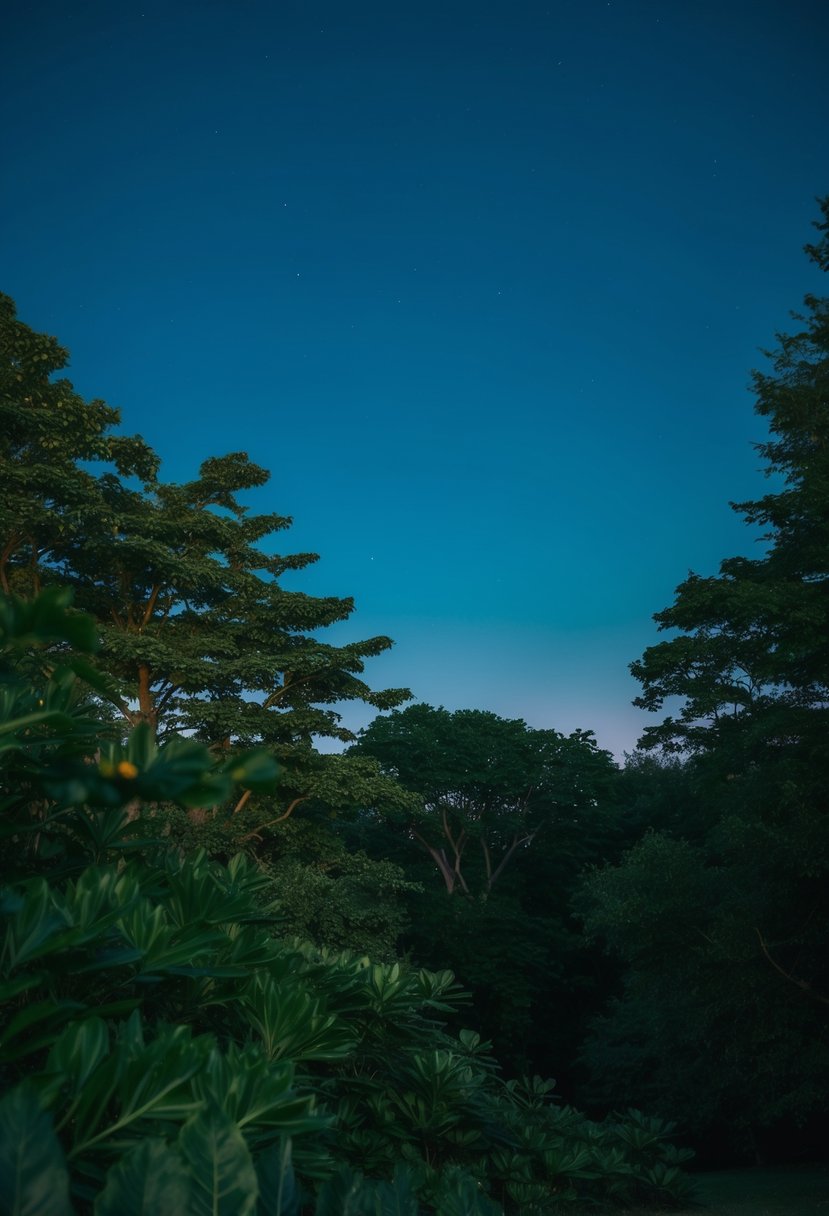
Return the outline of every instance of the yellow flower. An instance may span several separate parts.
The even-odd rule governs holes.
[[[128,761],[124,760],[117,765],[117,771],[120,776],[127,779],[134,779],[138,774],[138,769],[135,765]]]

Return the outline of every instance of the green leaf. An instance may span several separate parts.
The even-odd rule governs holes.
[[[65,642],[80,650],[91,652],[98,648],[95,626],[91,617],[70,610],[73,596],[70,589],[49,586],[32,601],[21,600],[14,596],[5,600],[0,615],[0,644],[12,641],[19,647],[44,646],[59,642]]]
[[[269,1059],[274,1060],[288,1056],[294,1060],[337,1060],[347,1056],[354,1048],[353,1030],[336,1016],[326,1013],[320,1001],[297,983],[290,986],[275,983],[268,975],[256,974],[245,992],[243,1000],[248,1020],[261,1036],[265,1051]]]
[[[273,756],[262,748],[244,754],[231,762],[230,776],[244,788],[256,792],[273,792],[279,773],[279,768]]]
[[[35,725],[47,724],[65,729],[72,726],[72,719],[60,711],[48,710],[40,710],[32,712],[21,717],[0,723],[0,735],[9,734],[26,731]],[[17,742],[13,740],[7,745],[10,747],[23,747],[26,741],[22,739]]]
[[[107,1057],[110,1047],[110,1039],[106,1024],[101,1018],[91,1017],[82,1022],[70,1025],[56,1042],[49,1058],[50,1071],[58,1074],[72,1085],[72,1092],[80,1092],[87,1084],[94,1071]]]
[[[186,1026],[165,1027],[148,1043],[144,1045],[141,1019],[136,1011],[119,1029],[111,1051],[98,1065],[86,1082],[72,1094],[72,1107],[63,1120],[75,1141],[68,1154],[70,1159],[77,1158],[102,1141],[123,1143],[124,1133],[134,1136],[139,1129],[146,1131],[148,1123],[160,1121],[182,1121],[196,1114],[203,1103],[193,1096],[190,1080],[202,1068],[213,1042],[205,1036],[193,1040]],[[70,1028],[66,1036],[74,1038],[75,1031]],[[60,1042],[54,1052],[64,1050]]]
[[[458,1171],[447,1186],[441,1187],[439,1212],[441,1216],[503,1216],[503,1208],[481,1190],[475,1180],[467,1175],[462,1175]],[[387,1210],[383,1209],[383,1216]]]
[[[259,1192],[259,1197],[256,1209],[256,1216],[298,1216],[300,1209],[300,1195],[291,1160],[291,1140],[286,1138],[281,1144],[273,1146],[260,1157],[256,1164]]]
[[[413,1187],[412,1175],[405,1166],[398,1166],[395,1170],[393,1181],[370,1184],[374,1192],[374,1205],[369,1209],[374,1216],[418,1216],[419,1206]],[[474,1209],[469,1209],[469,1216],[473,1215]]]
[[[42,984],[45,978],[43,972],[29,976],[21,976],[16,979],[0,983],[0,1004],[4,1004],[10,1001],[23,992]]]
[[[179,1143],[183,1154],[193,1170],[193,1192],[188,1216],[247,1216],[255,1211],[259,1185],[248,1148],[238,1126],[223,1113],[215,1109],[192,1117],[181,1129]]]
[[[366,1216],[364,1205],[365,1195],[361,1173],[351,1170],[348,1166],[344,1166],[327,1180],[320,1189],[317,1201],[316,1216]]]
[[[191,1199],[191,1177],[179,1154],[159,1138],[143,1140],[109,1170],[105,1187],[95,1202],[94,1216],[180,1216],[187,1212]]]
[[[292,1088],[294,1070],[290,1061],[270,1063],[255,1044],[249,1044],[241,1049],[231,1042],[221,1051],[214,1049],[207,1059],[205,1067],[193,1080],[193,1094],[207,1105],[213,1100],[248,1136],[265,1134],[269,1143],[277,1136],[284,1138],[309,1133],[318,1133],[330,1123],[330,1119],[315,1113],[313,1098],[306,1096],[299,1097]]]
[[[0,1061],[5,1062],[22,1058],[52,1043],[65,1026],[69,1015],[84,1010],[85,1006],[78,1001],[52,999],[38,1002],[25,1006],[12,1018],[0,1037]]]
[[[28,1082],[6,1094],[0,1105],[0,1216],[71,1216],[68,1175],[63,1153],[52,1124],[51,1116],[42,1110],[35,1090]]]
[[[118,683],[109,673],[105,672],[94,666],[87,660],[77,656],[71,656],[64,665],[87,685],[106,700],[113,701],[119,696],[120,690]]]

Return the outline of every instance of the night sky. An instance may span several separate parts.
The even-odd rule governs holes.
[[[626,669],[657,636],[652,618],[690,569],[712,574],[723,556],[753,551],[757,540],[726,504],[764,492],[748,376],[807,291],[826,289],[801,252],[829,183],[829,12],[825,0],[517,3],[312,3],[251,0],[39,2],[6,6],[3,19],[0,288],[16,299],[21,319],[70,347],[75,387],[122,409],[124,431],[141,433],[161,454],[167,480],[190,479],[204,457],[242,448],[274,474],[251,506],[294,516],[294,527],[277,538],[279,551],[316,550],[322,560],[285,584],[316,594],[354,595],[356,614],[326,635],[336,642],[389,633],[397,645],[367,668],[373,686],[410,685],[419,701],[486,709],[542,727],[594,729],[601,744],[622,755],[652,718],[629,705],[638,688]],[[369,720],[374,711],[346,713],[352,726]]]

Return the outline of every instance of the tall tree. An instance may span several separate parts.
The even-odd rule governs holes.
[[[766,473],[781,485],[760,499],[733,505],[750,523],[765,527],[766,552],[759,558],[733,557],[722,562],[719,577],[692,575],[677,589],[675,603],[655,617],[661,629],[677,629],[680,635],[649,648],[631,670],[644,686],[637,705],[658,711],[669,696],[682,697],[681,714],[645,731],[645,744],[696,751],[736,742],[748,762],[768,748],[789,750],[800,740],[806,752],[825,738],[829,703],[829,350],[829,299],[806,295],[804,314],[793,314],[801,327],[792,335],[779,335],[770,371],[753,373],[757,413],[768,420],[770,439],[756,446],[766,462]],[[821,240],[805,249],[823,273],[829,270],[829,198],[822,200]]]
[[[85,402],[66,380],[52,381],[69,357],[54,339],[35,333],[17,319],[12,301],[0,298],[0,456],[0,584],[26,596],[55,581],[73,587],[76,606],[93,614],[102,640],[97,662],[117,679],[122,692],[118,703],[126,724],[148,723],[158,734],[187,730],[220,751],[262,743],[276,752],[293,775],[289,806],[333,782],[313,747],[313,737],[354,738],[342,724],[336,705],[354,699],[388,710],[408,698],[407,689],[373,691],[362,678],[365,661],[393,644],[386,636],[335,646],[318,638],[318,631],[351,615],[351,598],[317,597],[284,588],[279,577],[317,560],[314,554],[277,555],[271,551],[271,537],[291,524],[288,516],[250,514],[239,496],[268,482],[268,473],[240,452],[203,461],[197,479],[177,486],[159,480],[157,457],[142,440],[115,434],[119,413],[99,401]]]
[[[794,335],[781,335],[769,371],[754,374],[758,414],[769,421],[770,438],[759,446],[775,488],[758,500],[737,504],[749,524],[765,528],[761,557],[727,559],[713,578],[693,574],[678,588],[674,604],[656,617],[661,628],[677,630],[677,635],[650,648],[632,669],[644,686],[638,704],[657,711],[671,695],[683,698],[679,713],[645,732],[644,746],[691,754],[689,774],[706,810],[694,817],[693,846],[679,838],[682,824],[670,824],[671,834],[649,835],[615,867],[597,873],[587,882],[580,905],[589,929],[602,936],[627,963],[623,995],[596,1027],[586,1052],[595,1069],[594,1093],[608,1100],[654,1101],[703,1133],[724,1117],[727,1127],[768,1148],[786,1129],[813,1122],[826,1112],[829,1027],[829,880],[829,390],[829,299],[808,295]],[[806,251],[822,271],[829,271],[829,198],[817,226],[822,238]]]
[[[402,939],[408,952],[424,965],[451,968],[474,995],[474,1026],[496,1045],[501,1059],[518,1072],[555,1075],[566,1087],[569,1083],[577,1021],[581,1019],[592,969],[569,913],[569,899],[584,866],[605,860],[608,841],[615,837],[611,809],[617,773],[611,757],[597,747],[590,734],[532,730],[523,721],[507,720],[479,710],[451,711],[420,705],[376,719],[363,733],[348,758],[371,756],[417,800],[411,808],[379,806],[384,815],[361,814],[349,827],[350,838],[376,857],[392,858],[424,891],[407,895],[411,922]],[[556,1004],[556,1035],[548,1034],[549,1009]],[[434,898],[438,888],[451,898]]]
[[[407,834],[432,860],[448,894],[486,900],[512,861],[557,819],[591,811],[599,790],[608,783],[614,768],[610,755],[598,749],[590,731],[577,731],[567,737],[553,730],[533,730],[520,720],[507,720],[481,710],[448,711],[423,704],[376,719],[363,731],[352,753],[375,757],[384,772],[422,798],[422,811],[406,823]]]
[[[374,693],[361,678],[365,659],[382,652],[393,644],[385,636],[335,647],[314,636],[317,631],[347,618],[355,607],[351,598],[316,597],[283,588],[279,576],[317,561],[316,554],[276,555],[264,549],[270,538],[290,525],[290,519],[273,514],[249,515],[238,495],[266,483],[269,475],[240,452],[202,462],[198,479],[180,486],[156,482],[139,493],[110,478],[103,488],[112,528],[109,533],[77,540],[67,572],[79,605],[92,612],[100,624],[105,659],[136,697],[134,703],[123,702],[124,717],[147,721],[157,729],[187,728],[214,745],[256,741],[274,745],[307,743],[315,734],[350,740],[333,705],[357,698],[382,709],[396,705],[408,695],[405,689]]]
[[[111,466],[120,475],[150,482],[157,472],[158,458],[140,437],[121,436],[112,430],[120,421],[120,413],[100,400],[85,401],[65,378],[53,378],[68,365],[69,353],[52,337],[34,332],[17,318],[14,301],[0,292],[0,548],[0,587],[5,593],[38,591],[46,565],[52,571],[63,562],[68,537],[83,530],[89,535],[102,524],[104,505],[102,497],[101,470]]]

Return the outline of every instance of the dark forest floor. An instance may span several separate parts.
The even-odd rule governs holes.
[[[697,1186],[696,1204],[680,1210],[664,1211],[664,1216],[829,1216],[829,1165],[812,1167],[760,1168],[719,1171],[694,1175]],[[627,1216],[663,1216],[663,1209],[632,1209]]]

